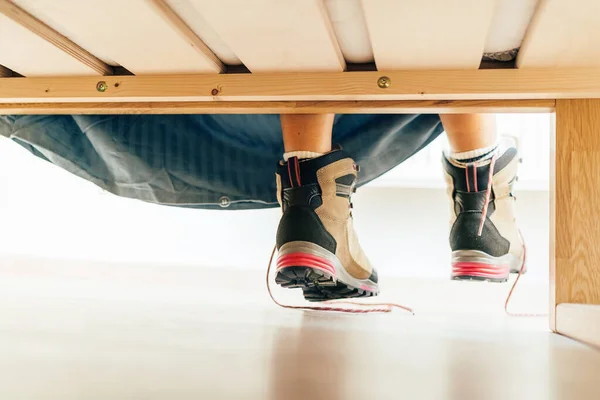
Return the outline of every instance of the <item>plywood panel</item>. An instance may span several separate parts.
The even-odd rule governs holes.
[[[541,0],[527,32],[517,59],[517,66],[521,68],[542,67],[577,67],[600,66],[600,4],[599,0],[579,0],[575,2],[563,0]]]
[[[363,8],[372,44],[376,64],[379,70],[425,68],[433,69],[468,68],[477,69],[480,63],[486,39],[496,4],[496,0],[402,0],[363,0]]]
[[[229,47],[252,72],[297,71],[341,71],[346,67],[324,5],[322,0],[254,0],[250,1],[238,0],[190,0],[190,4],[195,7]]]
[[[554,290],[555,304],[567,303],[600,304],[600,225],[600,188],[598,181],[600,170],[600,100],[596,99],[557,100],[556,111],[556,154],[554,170],[555,188],[556,193],[552,198],[552,206],[555,231],[555,237],[552,251],[555,257],[554,274]]]
[[[0,13],[0,63],[24,76],[57,76],[90,75],[101,75],[98,71],[83,63],[31,31],[4,15]]]
[[[222,67],[215,60],[201,51],[172,26],[172,22],[158,12],[153,2],[142,0],[87,0],[83,1],[61,0],[17,0],[16,3],[47,24],[67,36],[80,45],[107,62],[120,64],[135,74],[154,73],[219,73]]]

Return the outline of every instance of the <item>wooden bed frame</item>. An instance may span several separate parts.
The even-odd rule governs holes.
[[[475,66],[448,70],[443,62],[435,68],[416,69],[388,68],[384,71],[343,72],[346,68],[343,58],[333,57],[333,71],[311,72],[310,66],[293,73],[261,72],[265,60],[244,62],[253,73],[222,73],[225,67],[182,20],[161,0],[150,1],[169,26],[196,51],[208,59],[212,74],[159,74],[119,75],[119,70],[107,65],[62,35],[7,0],[0,0],[0,13],[18,25],[93,69],[96,76],[20,77],[9,69],[0,67],[0,114],[93,114],[282,113],[463,113],[546,112],[555,115],[555,129],[551,156],[551,256],[550,275],[551,285],[550,324],[553,331],[600,347],[600,144],[600,45],[598,4],[597,0],[581,1],[581,7],[566,7],[566,1],[541,0],[523,43],[515,69],[479,69]],[[384,55],[394,43],[380,39],[375,48]],[[558,20],[570,34],[558,37],[554,32]],[[252,29],[244,44],[252,43]],[[339,56],[339,48],[333,46],[331,51]],[[273,0],[260,0],[263,7]],[[298,49],[300,60],[305,46]]]

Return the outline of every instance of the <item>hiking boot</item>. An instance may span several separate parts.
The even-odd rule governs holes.
[[[279,164],[276,177],[277,183],[277,196],[283,212],[277,232],[277,243],[278,255],[276,267],[276,282],[284,288],[302,288],[304,296],[308,301],[321,301],[333,299],[375,296],[379,292],[377,275],[360,246],[353,227],[351,196],[355,189],[358,167],[344,151],[338,150],[313,159],[299,160],[295,157]]]
[[[512,192],[512,187],[517,178],[517,171],[520,160],[516,146],[506,145],[496,151],[491,159],[469,163],[460,162],[443,156],[443,161],[448,194],[452,201],[450,243],[451,249],[452,279],[463,280],[480,280],[496,282],[507,282],[510,272],[518,273],[525,264],[525,246],[515,219],[515,198]]]

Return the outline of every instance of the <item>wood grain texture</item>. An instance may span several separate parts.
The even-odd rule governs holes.
[[[594,346],[600,348],[600,305],[571,304],[565,303],[556,305],[556,331],[561,334],[571,338]]]
[[[420,68],[437,69],[460,68],[477,69],[481,60],[488,32],[496,5],[496,0],[405,0],[401,1],[391,0],[363,0],[362,4],[376,63],[379,69],[407,69]]]
[[[0,103],[19,102],[126,101],[299,101],[356,100],[462,100],[586,98],[600,97],[600,69],[548,70],[488,70],[363,72],[317,73],[240,74],[128,76],[111,76],[100,79],[87,77],[23,78],[4,80],[0,83]],[[391,86],[382,90],[376,82],[383,74],[391,80]],[[100,80],[105,81],[109,87],[103,92],[96,91],[96,85]]]
[[[553,112],[555,100],[490,100],[420,101],[330,101],[308,102],[244,102],[240,101],[192,102],[97,102],[65,103],[0,103],[0,114],[16,115],[31,114],[183,114],[287,114],[332,113],[360,114],[367,113],[494,113],[520,112],[524,113],[543,112]]]
[[[180,16],[176,14],[166,2],[165,0],[147,0],[156,10],[171,26],[180,36],[202,55],[214,64],[214,68],[220,72],[225,72],[225,66],[221,61],[212,51],[181,18]]]
[[[322,0],[254,0],[250,1],[228,0],[190,0],[191,3],[251,72],[297,71],[341,71],[345,69],[345,63],[325,7]]]
[[[134,74],[167,73],[220,73],[221,67],[215,64],[215,59],[198,51],[198,42],[191,46],[189,39],[183,37],[181,31],[173,29],[172,20],[165,19],[165,13],[158,13],[154,3],[144,0],[87,0],[83,1],[61,0],[15,0],[16,3],[40,20],[69,37],[83,47],[105,61],[123,66]]]
[[[600,174],[600,100],[596,99],[580,100],[557,100],[556,109],[556,123],[555,194],[552,205],[555,230],[555,242],[552,251],[555,257],[554,274],[554,288],[555,304],[567,303],[600,304],[600,226],[600,187],[597,182]]]
[[[54,46],[101,75],[108,75],[112,74],[112,68],[108,65],[63,35],[48,26],[19,7],[9,0],[0,0],[0,13],[28,30]],[[38,63],[42,67],[47,61],[34,56],[30,58],[30,63],[34,64]],[[32,54],[36,55],[36,49],[31,49]],[[10,39],[18,41],[18,37]],[[19,49],[19,51],[24,51],[24,49]]]
[[[573,2],[562,0],[540,0],[537,8],[526,34],[517,58],[517,67],[522,68],[555,67],[583,67],[600,66],[600,53],[598,49],[600,45],[600,2],[596,0],[580,0]]]
[[[556,188],[557,176],[556,171],[557,161],[557,154],[556,149],[557,145],[556,128],[556,113],[551,113],[550,130],[550,163],[549,196],[550,200],[549,209],[550,213],[549,226],[549,248],[550,252],[549,259],[549,294],[548,298],[549,302],[549,326],[552,331],[556,331],[556,253],[556,228],[557,224],[556,213],[556,200],[557,192]]]

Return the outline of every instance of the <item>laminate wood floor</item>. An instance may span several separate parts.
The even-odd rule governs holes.
[[[489,284],[388,278],[383,299],[398,301],[415,307],[416,316],[398,310],[390,314],[355,315],[277,309],[266,296],[262,273],[237,270],[217,270],[208,268],[128,265],[124,266],[76,262],[7,260],[0,261],[0,399],[14,400],[227,399],[531,399],[600,399],[600,352],[548,331],[546,318],[509,318],[502,313],[502,300],[509,286]],[[544,311],[546,287],[525,281],[513,306],[522,311]],[[295,301],[291,294],[275,291],[285,301]]]

